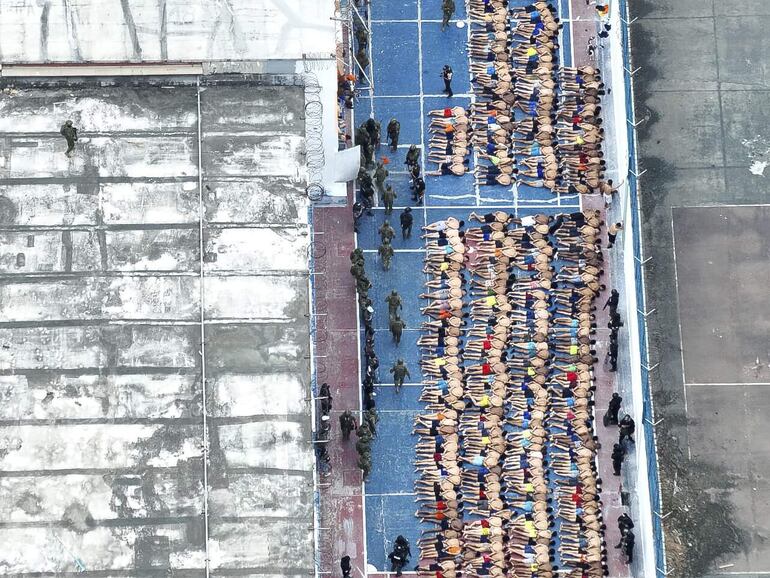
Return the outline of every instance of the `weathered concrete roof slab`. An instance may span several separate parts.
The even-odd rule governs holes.
[[[139,86],[133,82],[112,86],[84,83],[67,89],[22,85],[0,98],[0,362],[0,574],[22,576],[85,570],[104,576],[204,575],[208,552],[210,575],[301,576],[313,570],[313,460],[309,411],[308,245],[308,207],[301,168],[303,88],[253,85]],[[80,139],[73,158],[66,158],[59,126],[69,117],[78,125]],[[76,24],[93,26],[88,1],[69,2]],[[8,2],[0,5],[0,37],[10,25]],[[16,2],[15,14],[34,15],[42,6]],[[108,2],[100,34],[108,34],[113,3]],[[51,31],[49,50],[66,48],[56,40],[59,30]],[[52,20],[61,7],[47,2]],[[234,1],[214,4],[247,10]],[[207,441],[209,460],[204,473],[204,447]]]
[[[184,0],[17,0],[0,3],[0,59],[5,63],[87,62],[250,61],[274,59],[301,60],[303,53],[334,53],[333,2],[321,0],[206,0],[191,2]]]

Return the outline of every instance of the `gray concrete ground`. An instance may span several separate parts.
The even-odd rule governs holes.
[[[8,86],[0,96],[0,540],[0,573],[17,576],[57,575],[81,570],[99,576],[202,576],[209,556],[211,575],[296,576],[313,572],[312,447],[310,441],[308,344],[307,205],[301,182],[304,97],[301,88],[212,83],[203,87],[126,82],[124,86],[86,84],[60,88]],[[58,127],[69,117],[80,130],[80,141],[71,159]],[[203,459],[205,440],[211,454],[206,472]]]
[[[766,204],[769,173],[764,170],[770,158],[770,80],[767,74],[770,52],[766,39],[770,20],[770,3],[756,0],[735,5],[714,0],[630,0],[631,16],[640,18],[631,25],[633,65],[642,69],[634,76],[636,116],[644,121],[638,128],[640,166],[647,171],[640,182],[645,256],[653,258],[646,266],[647,309],[657,309],[648,319],[652,363],[661,363],[652,375],[657,427],[664,509],[672,512],[665,520],[667,557],[672,576],[753,576],[770,574],[770,518],[767,514],[768,472],[765,463],[770,444],[763,418],[768,395],[770,352],[767,335],[767,208],[682,209],[689,207]]]

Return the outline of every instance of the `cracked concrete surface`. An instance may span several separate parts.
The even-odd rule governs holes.
[[[650,373],[657,423],[656,430],[662,492],[668,566],[672,576],[693,577],[767,574],[770,570],[770,508],[767,465],[767,429],[763,420],[770,359],[767,337],[767,263],[767,207],[767,180],[755,166],[770,160],[770,97],[767,74],[770,3],[763,0],[744,1],[739,12],[724,2],[697,0],[630,0],[633,67],[639,67],[634,84],[640,164],[644,170],[640,190],[644,243],[647,308],[656,312],[647,319],[651,364],[660,364]]]
[[[102,576],[204,576],[207,545],[212,576],[301,576],[313,570],[312,448],[310,444],[308,336],[308,208],[302,180],[303,96],[301,88],[211,82],[200,89],[200,119],[197,86],[126,82],[108,86],[84,83],[66,89],[19,85],[0,95],[0,508],[0,573],[18,576],[84,572]],[[72,159],[66,158],[58,127],[69,117],[79,129],[80,140]],[[207,476],[203,468],[204,407],[210,452]],[[0,19],[5,50],[7,7]],[[53,20],[56,3],[43,3]]]

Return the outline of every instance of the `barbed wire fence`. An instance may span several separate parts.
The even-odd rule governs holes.
[[[314,69],[318,64],[306,58],[303,62],[305,93],[305,147],[307,174],[307,181],[306,192],[310,201],[319,201],[323,196],[325,192],[323,184],[323,174],[325,166],[325,158],[323,134],[324,130],[323,116],[324,110],[321,94],[322,88]]]

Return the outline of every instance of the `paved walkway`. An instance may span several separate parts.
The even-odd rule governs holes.
[[[599,438],[601,445],[597,458],[599,475],[603,482],[601,494],[606,527],[605,539],[608,550],[608,562],[611,578],[623,578],[632,575],[623,555],[619,549],[614,548],[621,541],[616,519],[626,510],[621,503],[621,493],[624,489],[623,480],[634,478],[628,475],[633,452],[629,453],[621,471],[623,475],[619,477],[613,475],[611,456],[614,443],[618,441],[619,431],[617,426],[604,427],[603,417],[616,386],[617,374],[609,371],[609,364],[605,360],[609,341],[610,331],[607,326],[609,319],[608,310],[602,309],[608,297],[609,290],[616,286],[612,267],[606,267],[604,282],[608,288],[597,300],[596,322],[597,326],[596,349],[599,362],[594,367],[594,377],[597,388],[594,395],[596,419],[594,425],[595,433]],[[584,208],[604,209],[602,197],[596,196],[584,199]],[[621,333],[626,332],[628,323],[635,320],[635,316],[628,318],[623,309],[621,304],[620,311],[626,326],[621,329]],[[614,257],[617,253],[613,250],[605,250],[605,259]],[[606,229],[603,238],[603,247],[607,245]],[[625,335],[620,335],[621,344],[625,341]],[[621,418],[624,411],[621,407]],[[624,350],[621,346],[621,355]]]
[[[364,528],[361,473],[356,464],[355,436],[348,442],[342,442],[340,433],[338,415],[347,409],[358,412],[360,407],[356,305],[354,283],[349,271],[349,253],[355,248],[350,207],[321,207],[315,209],[313,215],[315,238],[314,242],[315,268],[315,290],[316,312],[321,314],[316,318],[317,383],[328,382],[331,388],[333,400],[331,441],[328,445],[330,457],[330,473],[320,477],[321,510],[320,523],[320,538],[321,572],[339,575],[339,561],[342,556],[349,555],[353,566],[353,577],[359,577],[365,574]]]
[[[604,427],[602,418],[613,392],[617,391],[616,374],[608,371],[609,366],[604,362],[609,344],[608,311],[602,308],[608,297],[609,290],[623,282],[615,279],[615,273],[622,268],[606,266],[604,280],[607,290],[597,300],[596,322],[597,326],[597,355],[600,362],[594,368],[594,375],[597,387],[595,393],[596,418],[594,427],[601,444],[597,460],[600,476],[603,482],[602,499],[606,527],[605,538],[608,551],[609,576],[622,578],[633,575],[621,551],[614,547],[621,541],[616,519],[626,510],[621,503],[621,492],[625,491],[623,480],[635,479],[635,465],[631,464],[633,453],[629,453],[621,471],[623,475],[619,477],[613,475],[611,456],[613,446],[619,437],[617,426]],[[596,58],[591,56],[587,49],[589,42],[595,43],[597,39],[597,15],[594,2],[582,0],[570,0],[571,10],[574,66],[596,65]],[[607,228],[612,221],[610,212],[605,211],[602,196],[585,196],[582,200],[582,207],[602,210]],[[630,316],[624,311],[622,301],[620,311],[626,325],[620,333],[628,332],[628,322],[635,322],[636,316]],[[605,251],[605,258],[610,266],[619,254],[619,248]],[[606,228],[604,229],[603,247],[607,246]],[[624,334],[619,336],[621,344],[627,341]],[[637,424],[637,429],[641,431],[641,424]],[[625,292],[618,286],[621,295]],[[603,71],[607,79],[608,72]],[[626,350],[621,346],[621,352]],[[622,236],[617,239],[620,243]]]

